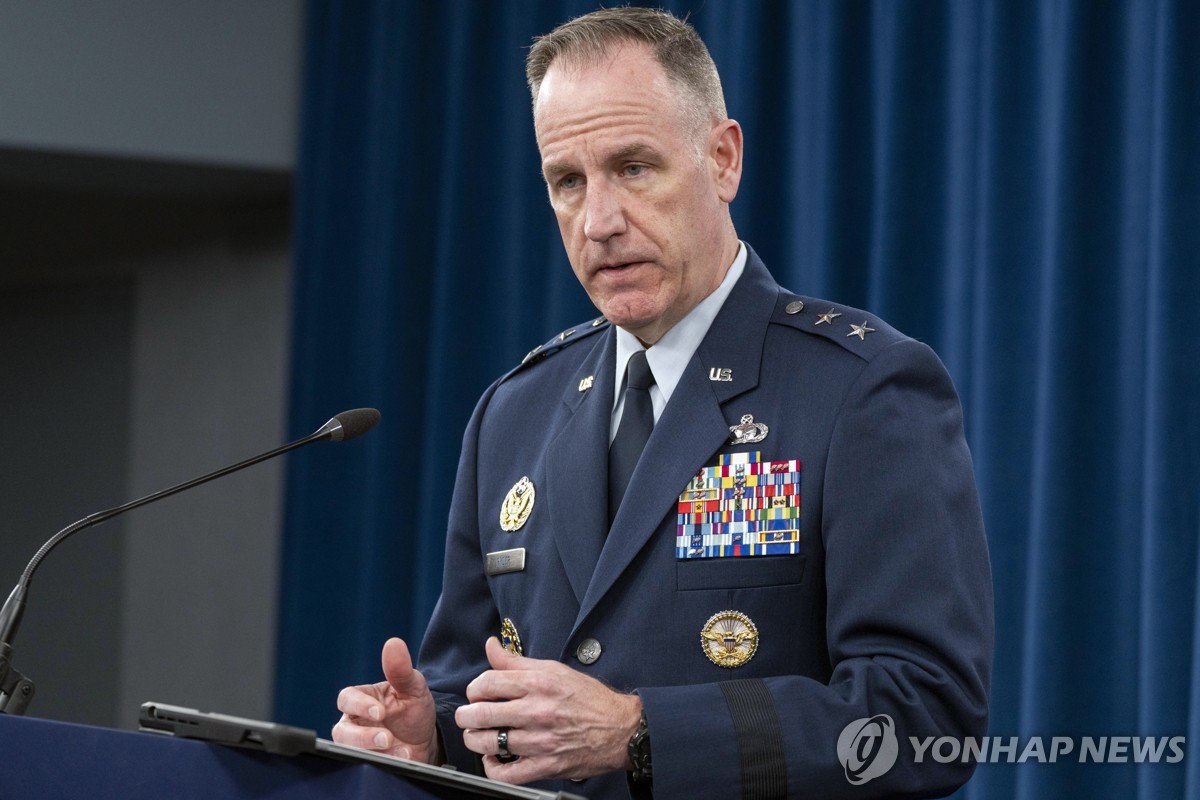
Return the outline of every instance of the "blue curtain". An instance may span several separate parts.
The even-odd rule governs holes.
[[[871,309],[940,352],[962,395],[993,557],[998,643],[990,733],[994,736],[1188,736],[1188,754],[1181,764],[985,764],[961,795],[969,798],[1200,797],[1200,325],[1194,319],[1200,306],[1200,5],[1186,0],[997,2],[696,2],[665,3],[690,18],[710,47],[747,142],[746,173],[733,211],[739,232],[789,288]],[[391,634],[419,641],[439,588],[443,530],[462,430],[479,393],[534,345],[594,313],[568,267],[542,185],[523,75],[523,54],[532,37],[595,5],[583,2],[410,2],[310,0],[301,151],[296,187],[296,289],[291,420],[299,433],[345,407],[375,405],[384,416],[377,430],[353,444],[296,455],[289,464],[278,661],[277,718],[328,730],[338,687],[377,677],[380,643]]]

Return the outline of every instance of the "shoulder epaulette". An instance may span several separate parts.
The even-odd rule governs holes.
[[[783,324],[809,334],[825,338],[868,361],[889,345],[907,337],[876,316],[862,310],[816,298],[804,297],[783,291],[780,295],[771,319],[772,323]]]
[[[546,342],[535,347],[526,354],[518,368],[538,362],[572,344],[606,328],[608,324],[607,319],[602,316],[591,321],[566,329]]]

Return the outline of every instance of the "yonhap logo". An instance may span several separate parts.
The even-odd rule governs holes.
[[[855,720],[845,727],[838,738],[837,751],[839,759],[845,770],[846,779],[853,785],[861,785],[888,772],[895,763],[899,750],[894,721],[887,714],[879,714],[872,717]]]

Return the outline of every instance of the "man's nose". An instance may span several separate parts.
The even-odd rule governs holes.
[[[584,227],[584,233],[591,241],[602,242],[625,231],[626,223],[622,206],[617,194],[603,181],[593,181],[588,184],[587,188]]]

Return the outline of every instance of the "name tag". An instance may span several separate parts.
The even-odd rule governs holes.
[[[801,464],[799,460],[763,462],[759,451],[721,455],[718,464],[703,468],[679,496],[676,555],[680,559],[738,557],[797,554],[800,546]]]
[[[506,550],[491,552],[486,555],[485,568],[485,575],[490,576],[514,572],[524,571],[525,566],[525,548],[515,548]]]

